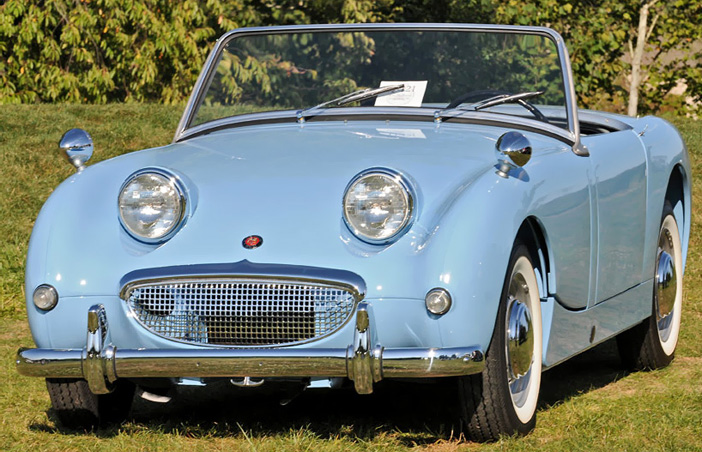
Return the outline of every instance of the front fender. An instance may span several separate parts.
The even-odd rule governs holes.
[[[533,201],[526,169],[513,171],[507,179],[500,177],[492,169],[487,171],[464,191],[447,213],[439,219],[427,239],[422,263],[432,279],[428,282],[428,286],[445,288],[452,294],[453,306],[449,312],[437,320],[443,344],[462,344],[472,341],[487,350],[492,336],[510,256],[519,228],[529,215]]]

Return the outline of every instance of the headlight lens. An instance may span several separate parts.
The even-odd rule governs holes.
[[[355,177],[349,185],[343,198],[344,218],[351,231],[361,239],[373,243],[385,243],[403,231],[408,224],[411,218],[414,200],[410,187],[401,175],[390,170],[380,169],[374,169],[362,173]]]
[[[146,170],[135,174],[125,183],[120,193],[118,201],[121,222],[127,231],[138,240],[149,242],[158,242],[166,239],[177,230],[184,216],[186,201],[182,190],[174,176],[165,172]]]

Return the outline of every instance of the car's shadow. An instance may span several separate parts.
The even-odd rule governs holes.
[[[130,431],[130,425],[136,425],[139,430],[145,427],[162,433],[177,432],[192,437],[204,437],[241,435],[248,438],[290,433],[303,430],[321,438],[350,437],[356,439],[372,439],[378,435],[392,433],[408,445],[426,444],[458,437],[457,400],[454,381],[446,380],[445,384],[436,384],[382,381],[371,395],[357,395],[352,387],[335,390],[318,389],[305,391],[284,406],[280,405],[281,395],[255,389],[240,389],[223,382],[207,388],[188,387],[179,389],[171,401],[164,404],[153,403],[136,396],[127,425],[103,427],[96,432],[98,436],[107,437]],[[544,373],[539,405],[541,410],[582,393],[605,386],[626,375],[621,366],[614,341],[609,341]],[[36,430],[55,430],[45,424],[37,424],[30,427]],[[53,411],[47,412],[59,431],[64,431],[56,420]]]

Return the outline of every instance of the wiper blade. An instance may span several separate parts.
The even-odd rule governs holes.
[[[510,95],[506,94],[499,95],[476,103],[471,105],[474,111],[506,103],[519,102],[519,101],[540,95],[544,93],[544,91],[536,91],[532,92],[524,92]]]
[[[402,84],[373,88],[361,89],[331,100],[297,112],[297,117],[299,122],[304,122],[305,118],[310,116],[317,110],[333,107],[343,106],[353,102],[366,100],[380,95],[382,94],[394,92],[404,89],[405,85]]]
[[[450,108],[445,108],[434,113],[435,122],[441,122],[446,113],[456,111],[478,111],[482,109],[506,103],[518,103],[526,108],[531,112],[533,108],[528,107],[530,104],[526,103],[525,99],[538,96],[544,93],[544,91],[534,91],[532,92],[524,92],[513,94],[501,94],[472,104],[466,108],[462,108],[458,106]]]

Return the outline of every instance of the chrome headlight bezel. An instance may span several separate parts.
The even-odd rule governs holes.
[[[117,198],[117,206],[119,214],[119,220],[122,227],[132,238],[141,242],[149,244],[158,244],[166,242],[176,234],[181,228],[185,222],[188,205],[187,191],[183,183],[177,175],[170,171],[160,168],[155,168],[151,167],[141,169],[133,173],[127,178],[120,188]],[[148,174],[152,174],[164,179],[166,184],[170,187],[177,193],[178,199],[177,203],[179,211],[172,226],[163,234],[157,237],[151,237],[142,235],[135,231],[128,223],[123,214],[123,210],[121,204],[121,199],[125,188],[137,178]]]
[[[370,168],[363,171],[354,176],[346,187],[342,200],[342,214],[344,222],[347,227],[355,237],[364,242],[375,245],[384,245],[395,241],[405,233],[411,227],[415,216],[416,194],[412,185],[402,173],[392,169],[379,167],[377,168]],[[366,235],[357,227],[353,223],[349,218],[347,214],[347,204],[349,195],[353,187],[366,178],[372,176],[382,176],[398,186],[402,191],[406,205],[406,208],[402,223],[390,234],[381,238],[377,238]]]

